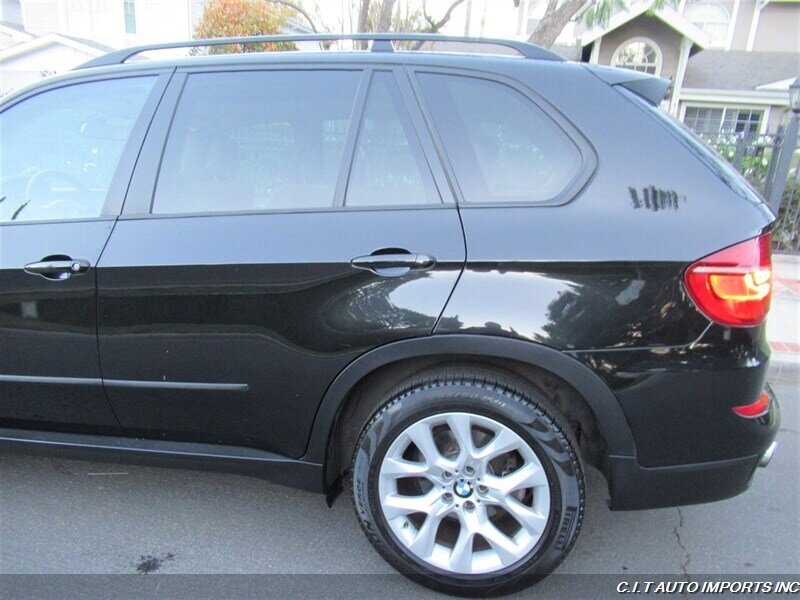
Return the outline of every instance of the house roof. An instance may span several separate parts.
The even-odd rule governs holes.
[[[26,31],[21,25],[8,21],[0,21],[0,27],[12,29],[20,33],[23,33],[33,37],[31,33]]]
[[[92,56],[99,56],[114,50],[114,48],[93,41],[57,33],[49,33],[14,45],[0,51],[0,62],[4,61],[23,54],[34,51],[53,44],[59,44],[80,50]]]
[[[800,57],[794,52],[761,52],[706,50],[693,56],[689,59],[683,84],[684,88],[718,89],[725,90],[754,90],[759,87],[794,78],[800,74]]]
[[[581,35],[580,44],[585,47],[605,35],[649,11],[653,4],[652,0],[646,0],[632,3],[627,9],[621,10],[615,14],[604,24],[598,24]],[[701,48],[707,48],[710,43],[710,37],[687,18],[669,6],[665,6],[660,9],[652,11],[652,15],[682,35],[690,39],[693,43]]]
[[[764,84],[757,86],[757,90],[778,91],[788,91],[790,86],[797,78],[789,78],[783,80]]]
[[[0,21],[0,30],[17,39],[33,39],[35,36],[17,24],[5,21]]]
[[[113,51],[117,49],[117,48],[88,39],[64,34],[57,34],[63,37],[69,39],[81,44],[92,47],[105,53]]]

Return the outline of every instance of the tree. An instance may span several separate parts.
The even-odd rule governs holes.
[[[530,36],[528,41],[548,48],[552,46],[564,28],[580,11],[586,7],[582,15],[583,20],[590,26],[600,23],[605,24],[614,13],[619,10],[627,10],[629,5],[628,0],[548,0],[544,16]],[[654,11],[662,8],[668,0],[654,0],[649,10]],[[517,6],[520,0],[515,0]],[[669,1],[674,4],[674,0]]]
[[[436,18],[427,12],[427,1],[417,2],[399,2],[395,0],[361,0],[358,19],[358,32],[398,32],[437,33],[450,19],[455,8],[467,0],[453,0],[441,17]]]
[[[309,12],[304,9],[300,3],[287,0],[264,0],[271,3],[278,4],[287,7],[303,17],[313,32],[318,33],[319,31]]]
[[[587,0],[549,0],[543,17],[538,24],[536,28],[529,38],[529,42],[548,48],[552,46],[564,28],[569,22],[587,2]],[[602,3],[615,0],[597,0]]]
[[[226,37],[237,37],[279,34],[288,17],[293,17],[296,12],[287,6],[275,6],[263,0],[208,0],[195,31],[195,39]],[[296,50],[295,44],[290,42],[279,43],[261,43],[235,44],[224,46],[210,46],[207,50],[211,54],[272,51],[277,50]]]
[[[455,8],[456,8],[465,1],[463,0],[457,0],[452,2],[442,17],[437,20],[430,16],[425,9],[425,4],[423,1],[423,14],[424,18],[427,23],[427,27],[423,31],[423,33],[437,33],[450,19]]]
[[[438,33],[443,26],[448,23],[454,10],[467,0],[453,0],[441,17],[437,18],[427,13],[427,1],[417,2],[390,0],[360,0],[357,29],[357,33],[380,32],[411,33]],[[422,42],[409,44],[411,48],[418,49],[422,46]],[[366,43],[360,42],[359,48],[366,49]]]

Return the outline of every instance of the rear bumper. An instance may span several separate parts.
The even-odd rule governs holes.
[[[776,447],[775,438],[780,425],[780,409],[777,399],[768,385],[766,389],[771,397],[770,409],[766,414],[753,420],[764,428],[763,445],[759,453],[738,458],[691,464],[650,468],[642,466],[634,457],[609,457],[608,479],[611,498],[609,507],[614,510],[632,510],[656,508],[718,501],[738,495],[749,487],[758,466],[767,466]]]

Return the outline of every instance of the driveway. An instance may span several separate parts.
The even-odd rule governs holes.
[[[312,592],[324,597],[372,597],[378,590],[383,598],[440,597],[397,576],[372,549],[358,527],[348,497],[342,496],[330,510],[322,497],[244,477],[2,454],[0,458],[0,571],[5,574],[132,574],[126,578],[6,577],[0,581],[0,593],[8,597],[23,596],[96,597],[94,586],[107,586],[106,597],[124,597],[119,585],[139,587],[143,596],[170,597],[171,584],[194,589],[190,596],[244,597],[275,594],[305,596]],[[575,548],[557,572],[562,575],[608,574],[614,577],[551,577],[540,584],[538,590],[564,597],[579,593],[581,586],[590,596],[600,583],[611,596],[618,581],[632,574],[693,575],[697,574],[800,574],[800,432],[799,392],[794,385],[775,385],[784,410],[779,448],[769,468],[759,470],[751,489],[742,496],[714,504],[636,512],[609,512],[604,503],[603,479],[595,472],[589,473],[589,501],[584,527]],[[329,577],[158,578],[162,574],[321,574]]]

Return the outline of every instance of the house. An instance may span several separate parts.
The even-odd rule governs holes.
[[[21,27],[26,31],[38,36],[53,32],[96,41],[115,48],[170,40],[191,39],[194,28],[202,13],[205,0],[0,0],[0,21]]]
[[[552,49],[566,59],[631,69],[670,79],[671,85],[663,107],[695,130],[705,133],[759,133],[774,132],[789,119],[788,86],[800,73],[800,0],[666,0],[655,10],[653,0],[626,0],[626,7],[621,8],[604,23],[589,28],[584,22],[585,7],[562,31]],[[539,24],[547,5],[547,0],[470,0],[457,8],[442,33],[526,40]]]
[[[0,95],[34,82],[45,76],[71,69],[75,66],[113,50],[113,48],[93,41],[57,33],[50,33],[40,36],[35,36],[25,31],[27,38],[22,41],[4,46],[0,52]],[[10,29],[7,24],[0,24],[0,33]]]
[[[44,76],[65,71],[114,49],[126,46],[159,41],[191,38],[194,26],[202,11],[204,0],[87,0],[66,2],[62,0],[0,0],[0,95],[36,81]]]
[[[591,28],[578,26],[576,34],[583,61],[592,63],[626,68],[668,78],[672,82],[663,106],[694,130],[703,133],[761,133],[774,132],[789,119],[788,85],[800,74],[800,0],[686,0],[654,10],[652,0],[631,2],[628,10],[620,10],[605,23]]]
[[[33,39],[33,35],[20,26],[12,23],[7,23],[0,21],[0,52],[8,47]]]
[[[202,14],[206,0],[0,0],[0,95],[38,80],[43,76],[68,70],[116,48],[153,43],[192,39],[196,25]],[[291,21],[285,26],[288,33],[310,33],[309,29],[301,22]],[[162,53],[182,56],[183,50]]]

